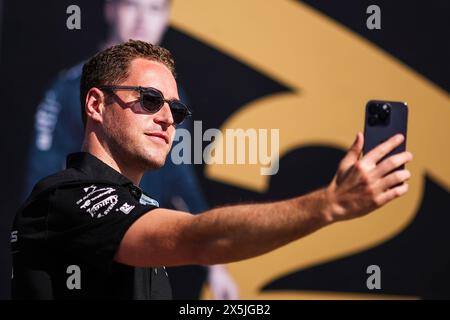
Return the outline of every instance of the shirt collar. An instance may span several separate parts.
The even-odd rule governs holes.
[[[78,152],[76,153],[72,153],[67,156],[66,163],[66,168],[75,168],[80,170],[93,179],[105,180],[110,181],[124,185],[127,184],[133,184],[131,180],[130,180],[120,173],[96,157],[91,154],[87,152]]]

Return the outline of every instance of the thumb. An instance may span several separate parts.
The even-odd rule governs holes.
[[[361,132],[358,132],[357,134],[354,142],[343,159],[342,160],[340,164],[340,170],[344,171],[344,172],[348,170],[359,158],[362,152],[362,150],[364,142],[364,138]]]

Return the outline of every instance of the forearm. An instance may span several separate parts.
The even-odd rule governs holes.
[[[306,195],[288,200],[271,203],[229,206],[210,210],[194,217],[192,227],[186,230],[186,242],[196,244],[199,263],[210,264],[225,263],[244,259],[263,254],[309,234],[331,223],[330,214],[330,207],[325,188]]]

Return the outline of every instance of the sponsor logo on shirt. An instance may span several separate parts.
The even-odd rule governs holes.
[[[126,214],[129,214],[135,207],[136,206],[129,205],[126,201],[120,208],[119,210]]]
[[[80,199],[76,203],[82,210],[90,214],[92,218],[100,218],[105,216],[115,207],[118,202],[118,197],[116,189],[111,187],[98,188],[95,184],[88,187],[82,189],[86,194]],[[134,208],[130,208],[127,214]],[[124,212],[123,210],[120,211]]]
[[[11,233],[11,235],[10,242],[13,243],[17,242],[18,240],[18,232],[17,230],[13,230]]]

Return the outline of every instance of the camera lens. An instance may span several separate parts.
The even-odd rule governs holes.
[[[376,125],[377,121],[377,116],[375,115],[373,116],[369,116],[368,120],[368,124],[371,126],[372,126]]]
[[[383,104],[381,108],[381,112],[379,114],[379,119],[383,121],[386,121],[389,117],[391,110],[391,108],[389,104]]]
[[[371,103],[368,108],[369,113],[372,115],[376,114],[377,113],[378,105],[375,103]]]

